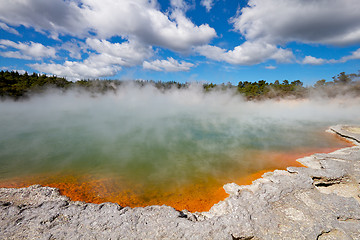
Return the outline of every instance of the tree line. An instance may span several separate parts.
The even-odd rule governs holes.
[[[94,93],[98,93],[103,94],[109,92],[116,92],[120,86],[131,83],[138,87],[152,86],[162,91],[167,91],[171,89],[187,89],[192,83],[180,83],[173,81],[165,82],[148,80],[150,81],[138,80],[131,81],[109,80],[82,80],[74,82],[66,80],[65,78],[34,73],[30,75],[26,72],[22,74],[16,71],[0,71],[0,99],[10,98],[17,99],[27,98],[34,94],[44,92],[50,88],[58,89],[65,91],[72,89],[80,89]],[[258,100],[290,97],[293,98],[305,98],[315,93],[320,93],[324,96],[333,97],[350,94],[360,96],[360,74],[348,74],[342,72],[333,77],[332,81],[327,81],[323,79],[318,81],[312,86],[306,86],[299,80],[292,81],[284,80],[281,82],[277,80],[273,83],[269,83],[264,80],[253,82],[241,81],[236,85],[229,83],[216,84],[212,83],[205,83],[201,84],[204,92],[223,91],[230,91],[236,94],[240,94],[249,100]]]

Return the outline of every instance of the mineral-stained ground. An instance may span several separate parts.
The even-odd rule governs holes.
[[[340,126],[330,127],[331,131],[355,142],[356,146],[346,148],[327,154],[317,154],[297,160],[307,167],[289,167],[286,171],[278,170],[264,174],[263,177],[246,186],[239,186],[233,183],[224,185],[224,189],[230,196],[212,207],[208,212],[191,213],[185,210],[179,211],[167,206],[152,206],[141,208],[122,207],[113,203],[96,204],[70,201],[67,197],[60,195],[57,189],[36,185],[21,189],[0,188],[0,239],[7,239],[254,239],[360,239],[360,128],[353,126]]]

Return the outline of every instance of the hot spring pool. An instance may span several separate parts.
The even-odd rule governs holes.
[[[212,94],[204,95],[192,90],[176,91],[165,94],[152,89],[131,89],[127,88],[115,95],[92,96],[75,92],[64,95],[54,93],[33,98],[28,101],[17,102],[7,101],[0,103],[0,187],[20,187],[35,184],[40,184],[59,188],[61,192],[75,200],[99,203],[109,201],[118,203],[123,206],[169,205],[181,210],[186,208],[191,211],[204,211],[227,196],[221,188],[225,183],[234,182],[240,184],[249,183],[265,171],[285,168],[289,166],[299,166],[295,159],[316,152],[327,152],[350,145],[335,136],[324,132],[327,127],[339,121],[352,121],[357,117],[352,109],[334,104],[330,107],[326,104],[303,101],[257,102],[245,102],[240,99],[223,94]]]

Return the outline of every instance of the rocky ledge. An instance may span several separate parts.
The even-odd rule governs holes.
[[[289,167],[286,171],[278,170],[264,174],[263,177],[246,186],[239,186],[233,183],[224,185],[224,189],[230,196],[212,207],[209,212],[191,213],[185,210],[179,211],[167,206],[151,206],[143,208],[125,208],[113,203],[95,204],[71,201],[66,197],[60,195],[57,189],[35,185],[27,188],[15,189],[0,188],[0,236],[4,239],[254,239],[360,239],[360,127],[334,126],[330,130],[357,143],[357,146],[346,148],[327,154],[317,154],[297,160],[307,167]]]

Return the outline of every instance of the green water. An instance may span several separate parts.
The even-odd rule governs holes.
[[[145,96],[130,97],[126,92],[123,96],[102,96],[94,97],[77,95],[65,96],[58,95],[35,98],[31,101],[19,102],[0,102],[0,177],[6,178],[36,175],[44,173],[88,174],[120,177],[143,184],[156,184],[166,186],[191,182],[203,178],[247,174],[271,167],[266,161],[257,161],[251,154],[255,151],[290,151],[300,148],[314,148],[337,147],[338,143],[330,135],[322,134],[327,126],[336,123],[339,119],[329,119],[329,109],[320,117],[304,117],[302,113],[291,112],[290,108],[280,109],[284,105],[247,103],[237,99],[229,101],[229,98],[222,99],[218,96],[208,99],[184,100],[184,96],[175,97],[158,93],[152,93]],[[312,109],[309,103],[306,110],[314,112],[314,116],[318,108]],[[350,121],[350,117],[345,114],[341,120]],[[269,108],[274,108],[274,114],[270,113]]]

